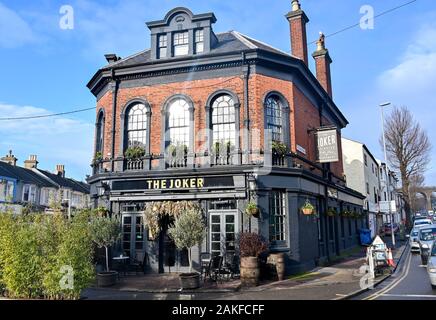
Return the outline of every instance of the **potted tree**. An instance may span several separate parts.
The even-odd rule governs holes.
[[[176,246],[179,250],[188,249],[189,269],[189,273],[181,274],[180,277],[182,289],[197,289],[200,285],[200,274],[197,272],[193,272],[192,261],[192,248],[196,245],[202,242],[206,235],[206,226],[204,222],[201,210],[194,207],[182,212],[176,219],[173,226],[168,231],[169,236],[174,240]]]
[[[241,284],[243,286],[257,286],[259,282],[259,278],[260,272],[258,259],[259,255],[266,251],[267,247],[266,243],[261,236],[256,233],[241,233],[239,239],[239,246],[241,258],[240,272]]]
[[[105,248],[106,270],[107,271],[103,272],[97,273],[97,278],[98,286],[104,287],[114,285],[118,276],[118,272],[109,270],[109,257],[108,250],[111,246],[117,242],[121,235],[120,228],[120,222],[116,219],[108,217],[102,216],[95,216],[91,218],[90,229],[93,241],[97,246],[99,248]]]

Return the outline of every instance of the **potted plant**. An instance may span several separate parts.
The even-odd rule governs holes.
[[[331,217],[335,217],[337,214],[336,210],[332,208],[329,208],[327,211],[327,216]]]
[[[200,274],[197,272],[193,273],[192,262],[192,248],[202,242],[206,235],[206,226],[204,222],[201,210],[195,208],[185,210],[175,221],[174,226],[169,229],[168,232],[169,236],[174,240],[176,246],[179,250],[188,249],[189,269],[189,273],[181,274],[180,277],[182,289],[197,289],[200,285]]]
[[[125,152],[125,157],[129,160],[137,160],[145,156],[145,150],[143,147],[139,146],[132,146],[134,147],[129,147]]]
[[[273,141],[272,144],[272,152],[281,156],[282,156],[288,153],[288,147],[283,143],[279,141]]]
[[[99,216],[95,216],[91,218],[90,229],[93,241],[97,246],[99,248],[105,248],[106,267],[106,271],[104,272],[97,273],[97,278],[98,286],[106,287],[115,284],[119,272],[109,270],[109,257],[108,250],[112,245],[116,243],[121,236],[120,227],[120,222],[116,219],[109,217]]]
[[[95,153],[94,160],[94,164],[98,164],[99,163],[103,160],[103,156],[102,152],[99,151]]]
[[[302,211],[304,215],[310,215],[314,214],[315,210],[315,207],[307,200],[303,206],[302,205],[301,211]]]
[[[241,286],[257,286],[259,282],[259,278],[260,272],[258,259],[259,255],[266,251],[267,247],[266,243],[261,236],[256,233],[241,233],[239,239],[239,246],[241,258],[240,266],[240,270]]]
[[[245,209],[246,214],[249,216],[257,217],[259,215],[260,211],[260,210],[255,202],[251,201],[249,201]]]

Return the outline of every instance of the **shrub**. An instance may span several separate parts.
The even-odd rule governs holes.
[[[256,233],[241,233],[239,239],[239,245],[240,253],[241,257],[257,257],[261,254],[267,250],[267,244],[261,236]]]
[[[144,148],[139,146],[134,146],[136,147],[129,147],[125,152],[125,157],[129,160],[137,160],[141,158],[145,155],[145,150]]]
[[[276,141],[273,141],[272,144],[272,149],[273,153],[275,153],[279,155],[284,155],[288,153],[288,148],[284,143]]]
[[[94,275],[94,267],[92,261],[93,248],[89,228],[89,215],[86,211],[76,215],[72,220],[68,220],[60,214],[49,215],[37,214],[31,214],[27,216],[16,216],[0,213],[0,290],[3,289],[11,298],[38,298],[45,297],[53,299],[76,299],[80,297],[80,292],[89,285]],[[71,289],[61,289],[61,278],[66,274],[60,269],[65,266],[72,267],[74,284]]]

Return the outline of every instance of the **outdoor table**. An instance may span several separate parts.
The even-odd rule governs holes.
[[[130,259],[130,257],[126,256],[119,256],[117,257],[113,257],[112,259],[120,264],[120,272],[123,272],[125,275],[127,271],[126,261],[129,261]]]

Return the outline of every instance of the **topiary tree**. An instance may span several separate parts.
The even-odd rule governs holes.
[[[114,218],[108,217],[102,217],[98,216],[92,218],[90,226],[92,241],[100,248],[105,248],[106,258],[106,271],[109,272],[109,265],[108,248],[115,244],[121,236],[121,232],[120,227],[121,224],[119,220]]]
[[[176,246],[179,250],[186,249],[188,250],[189,266],[190,273],[192,273],[192,248],[196,245],[202,242],[206,235],[206,226],[204,222],[201,210],[197,208],[193,208],[185,211],[175,220],[174,226],[169,229],[169,235],[174,241]]]

